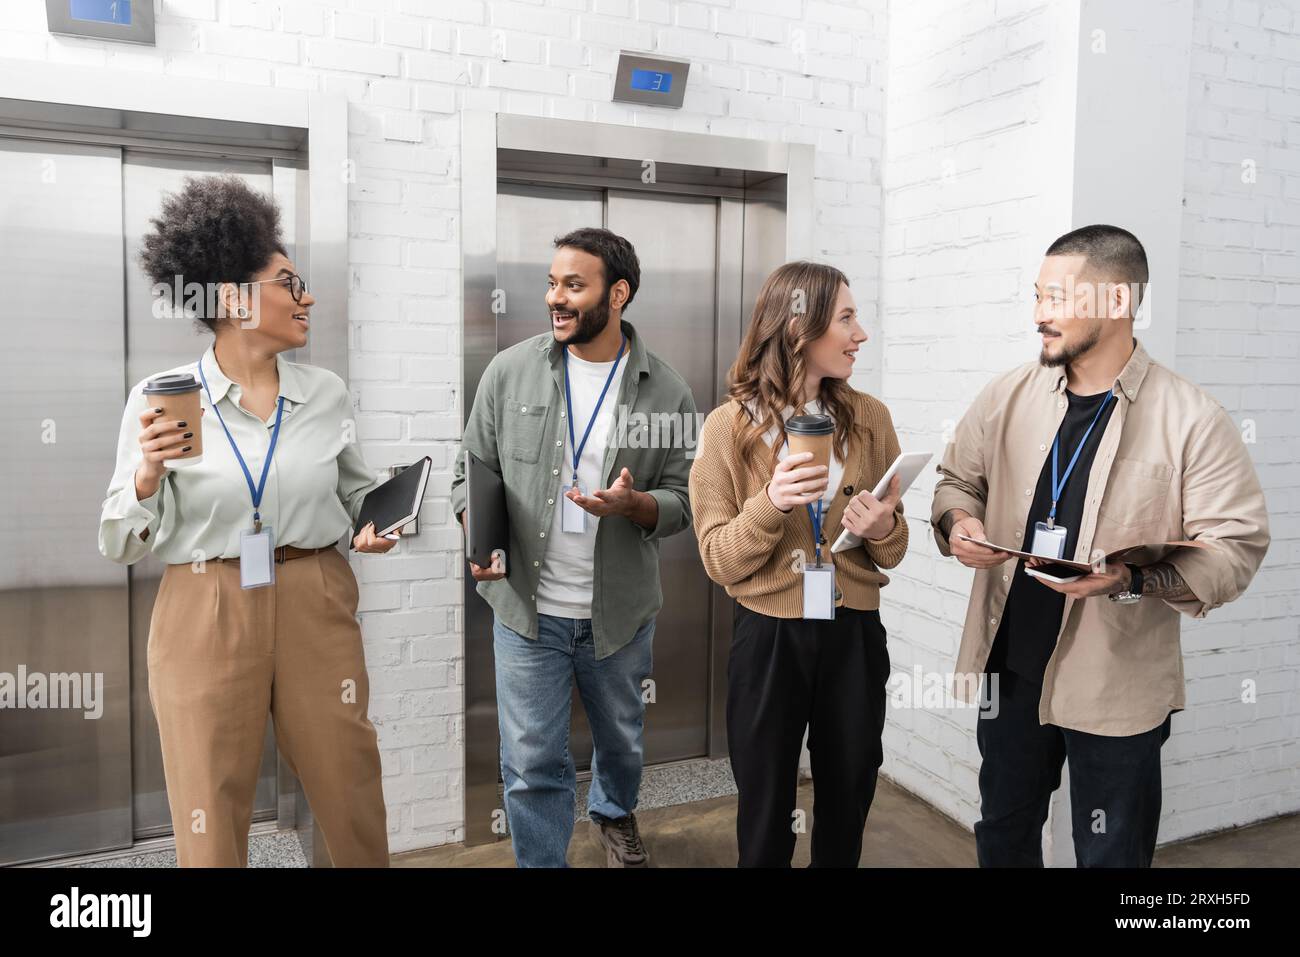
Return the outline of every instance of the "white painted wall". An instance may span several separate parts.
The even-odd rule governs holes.
[[[1121,0],[1085,0],[1080,6],[1072,210],[1073,224],[1110,223],[1127,229],[1139,237],[1146,251],[1151,281],[1135,322],[1135,332],[1154,359],[1175,368],[1183,185],[1182,166],[1185,153],[1193,0],[1148,0],[1140,5]]]

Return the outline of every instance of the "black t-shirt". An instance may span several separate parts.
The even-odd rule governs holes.
[[[987,670],[998,671],[1004,666],[1016,674],[1041,684],[1047,663],[1054,649],[1064,610],[1065,596],[1026,574],[1024,559],[1017,563]],[[1087,493],[1088,477],[1095,454],[1117,401],[1112,398],[1101,413],[1081,450],[1058,501],[1054,525],[1067,528],[1064,556],[1072,558],[1077,544]],[[1067,390],[1068,408],[1059,429],[1058,474],[1063,475],[1074,453],[1108,392],[1087,396],[1077,396]],[[1049,445],[1033,498],[1021,548],[1032,551],[1035,527],[1038,522],[1046,522],[1051,503],[1052,453]]]

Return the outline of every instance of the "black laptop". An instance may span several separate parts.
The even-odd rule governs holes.
[[[492,565],[492,552],[499,550],[505,555],[509,544],[509,527],[503,478],[470,451],[466,449],[464,467],[466,481],[467,503],[464,516],[466,558],[474,564],[486,569]]]

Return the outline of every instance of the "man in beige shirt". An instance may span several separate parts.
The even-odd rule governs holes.
[[[1199,617],[1242,594],[1261,564],[1269,539],[1264,497],[1240,434],[1225,410],[1203,391],[1152,360],[1133,335],[1133,318],[1148,276],[1145,252],[1135,236],[1114,226],[1088,226],[1064,235],[1048,249],[1036,283],[1035,322],[1043,341],[1040,359],[998,377],[981,392],[962,420],[939,468],[931,519],[940,552],[976,570],[956,668],[958,695],[968,699],[983,674],[990,706],[979,722],[981,816],[975,828],[980,866],[1042,866],[1041,831],[1064,761],[1069,759],[1075,853],[1080,866],[1149,866],[1154,850],[1161,803],[1160,748],[1169,733],[1171,714],[1185,707],[1178,613]],[[960,536],[1012,549],[1094,563],[1093,572],[1065,584],[1028,576],[1024,560]],[[1107,566],[1103,556],[1125,546],[1188,540],[1202,547],[1145,548]]]

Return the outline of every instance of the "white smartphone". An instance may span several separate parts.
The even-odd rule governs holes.
[[[1046,572],[1040,571],[1030,567],[1025,567],[1025,573],[1029,576],[1061,584],[1076,581],[1085,576],[1081,574],[1076,574],[1065,576],[1059,576]]]
[[[933,456],[934,452],[906,452],[900,454],[888,469],[872,492],[873,497],[880,499],[886,494],[891,480],[897,474],[900,478],[900,496],[904,494]],[[845,528],[832,546],[832,553],[840,553],[861,544],[863,539]]]

